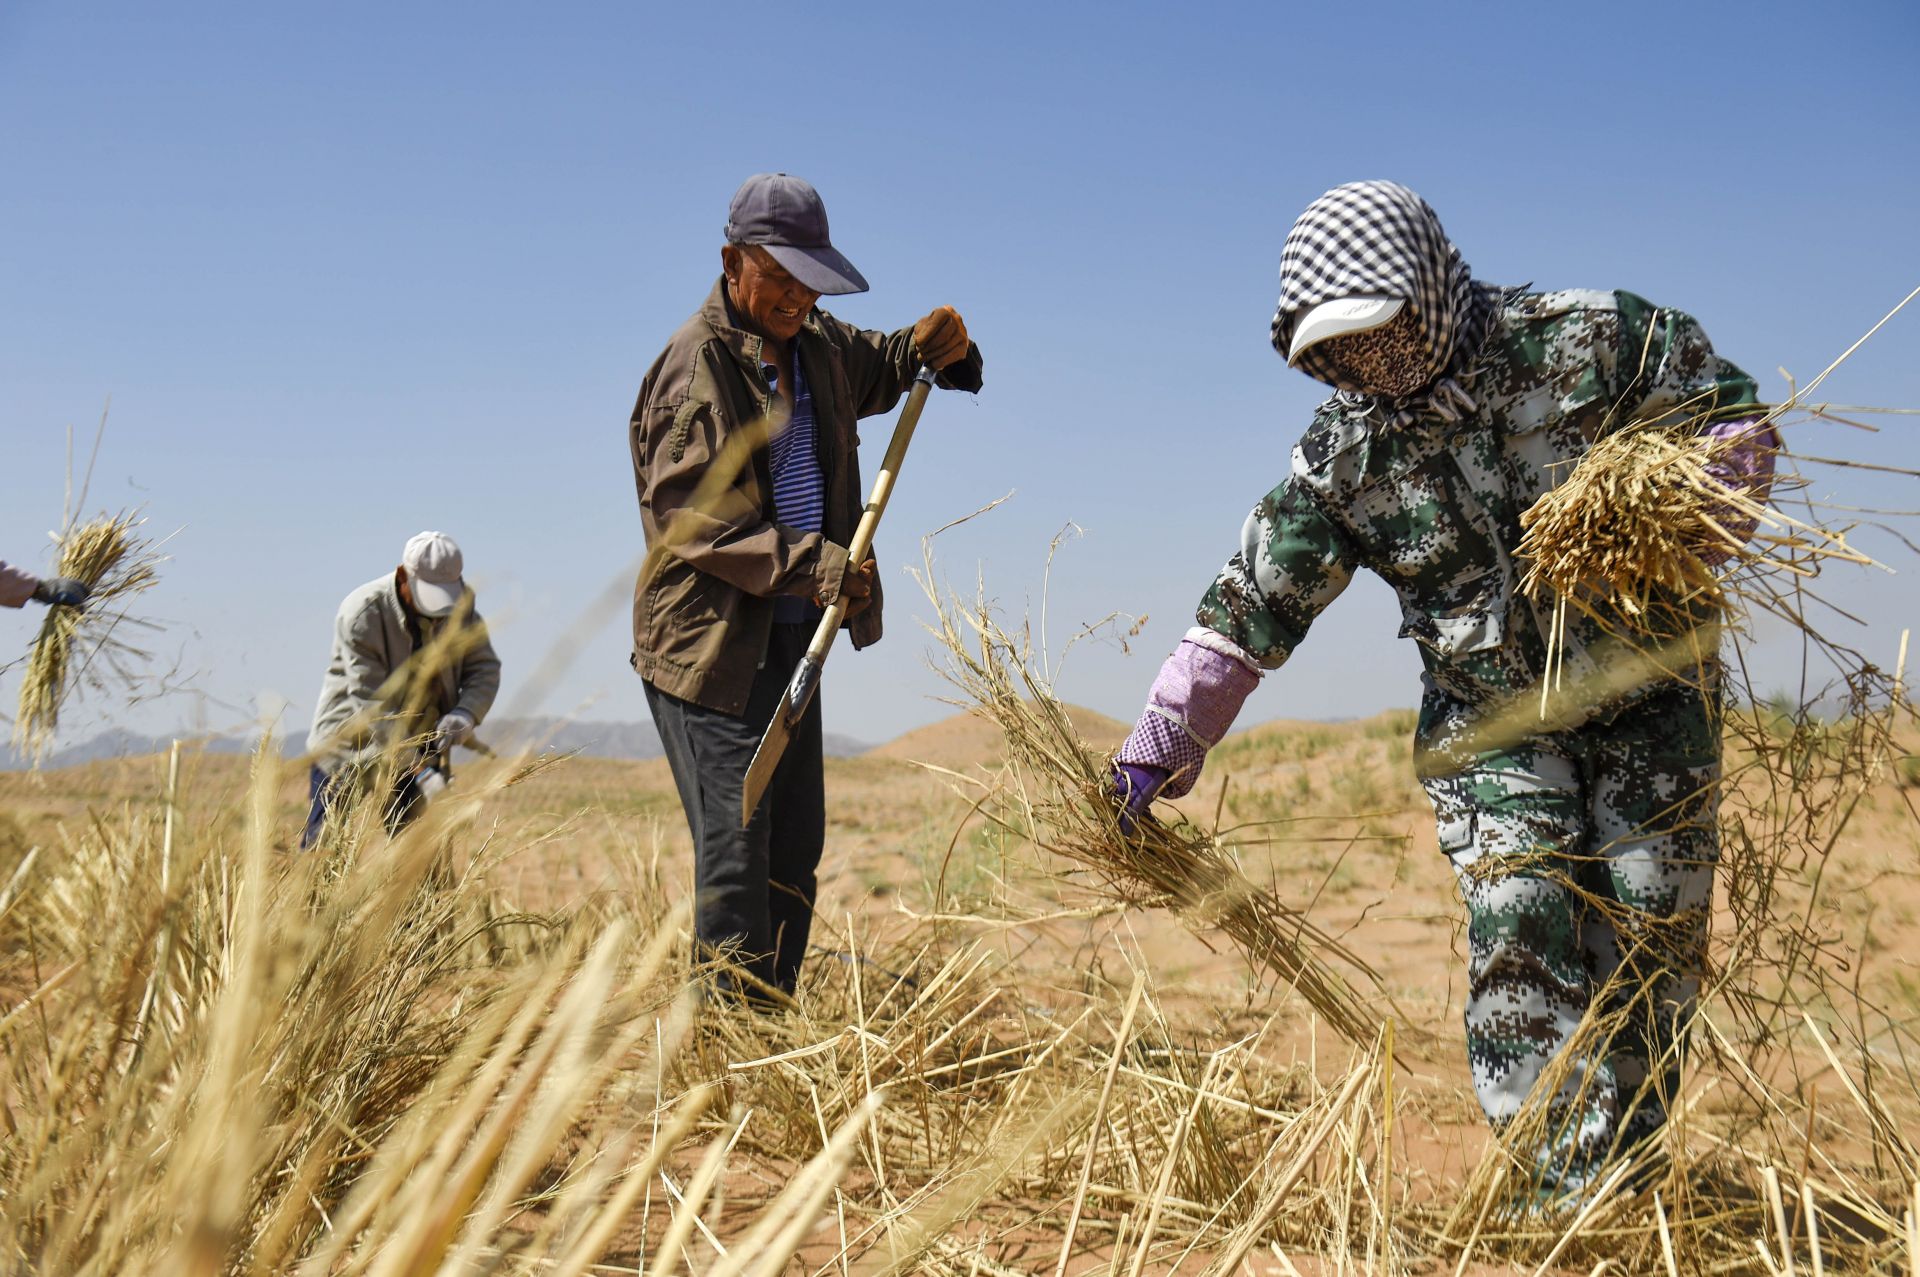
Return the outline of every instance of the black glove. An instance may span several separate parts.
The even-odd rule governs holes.
[[[65,577],[44,578],[34,587],[31,597],[42,604],[78,607],[85,604],[91,594],[91,587],[76,579]]]

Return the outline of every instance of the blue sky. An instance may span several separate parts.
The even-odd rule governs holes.
[[[1150,618],[1132,647],[1080,644],[1060,676],[1064,696],[1129,718],[1256,499],[1276,481],[1319,393],[1266,346],[1280,241],[1302,206],[1341,180],[1392,176],[1424,193],[1483,279],[1629,289],[1697,314],[1720,349],[1778,392],[1780,365],[1806,381],[1920,280],[1915,6],[1412,4],[967,5],[923,12],[895,5],[65,5],[0,6],[0,555],[45,568],[45,532],[59,520],[66,426],[87,438],[109,395],[112,414],[92,505],[144,505],[176,555],[150,605],[194,688],[130,711],[141,729],[241,726],[265,710],[303,733],[340,597],[393,564],[407,535],[434,526],[460,539],[508,669],[505,705],[618,720],[645,717],[617,596],[642,546],[624,427],[643,370],[712,283],[727,199],[743,176],[771,168],[808,176],[825,194],[837,241],[875,286],[832,307],[843,319],[891,329],[944,302],[962,310],[987,357],[986,391],[930,406],[879,540],[891,601],[887,642],[831,662],[825,696],[829,729],[876,741],[942,714],[906,567],[923,533],[1012,490],[1012,502],[940,539],[943,570],[1020,612],[1037,603],[1049,542],[1069,522],[1085,530],[1054,562],[1052,636],[1117,610]],[[1417,661],[1384,586],[1359,583],[1248,707],[1246,719],[1359,715],[1415,701]],[[1920,309],[1897,319],[1829,384],[1843,402],[1920,406]],[[1896,577],[1847,574],[1827,587],[1871,623],[1860,641],[1890,654],[1900,627],[1920,620],[1910,554]],[[1914,465],[1910,418],[1873,437],[1833,428],[1792,441],[1806,450]],[[1920,507],[1913,481],[1821,474],[1821,489],[1854,504]],[[568,635],[584,645],[533,706],[527,680]],[[1763,633],[1762,652],[1788,677],[1792,645]],[[0,619],[0,645],[27,643],[29,618]],[[865,430],[872,467],[888,426]]]

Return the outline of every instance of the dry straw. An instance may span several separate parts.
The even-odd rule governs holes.
[[[1711,467],[1736,449],[1769,447],[1740,438],[1704,435],[1710,413],[1677,425],[1630,425],[1597,441],[1562,481],[1522,515],[1523,534],[1517,553],[1527,565],[1520,584],[1523,595],[1552,607],[1548,650],[1549,668],[1541,682],[1542,713],[1552,693],[1561,689],[1569,608],[1596,621],[1603,631],[1637,645],[1681,643],[1694,634],[1701,650],[1712,648],[1722,622],[1739,619],[1742,605],[1756,588],[1766,597],[1765,569],[1776,569],[1798,579],[1815,576],[1824,560],[1870,565],[1873,561],[1848,543],[1846,532],[1791,518],[1749,491],[1721,483]],[[1756,569],[1744,577],[1733,575],[1737,568]]]
[[[1723,939],[1710,989],[1702,1090],[1689,1088],[1659,1211],[1646,1196],[1556,1222],[1527,1222],[1499,1200],[1501,1147],[1463,1184],[1401,1152],[1440,1086],[1464,1089],[1453,1061],[1397,1074],[1383,1040],[1313,1068],[1281,1042],[1298,1019],[1262,1006],[1243,1032],[1196,1025],[1141,966],[1125,981],[999,955],[997,942],[953,942],[951,922],[893,927],[823,917],[797,1006],[767,1017],[698,1007],[680,995],[685,923],[642,850],[621,858],[623,888],[538,916],[500,907],[486,887],[497,860],[529,844],[489,812],[524,769],[505,760],[473,767],[421,823],[389,842],[372,803],[348,816],[322,856],[281,858],[269,848],[288,776],[268,753],[240,806],[216,783],[168,785],[164,814],[134,803],[102,810],[16,873],[0,899],[0,942],[22,977],[0,1029],[12,1132],[0,1145],[0,1255],[21,1270],[304,1273],[677,1271],[994,1274],[1060,1271],[1240,1273],[1273,1257],[1308,1271],[1431,1272],[1487,1263],[1661,1272],[1663,1235],[1686,1272],[1771,1273],[1791,1253],[1839,1269],[1892,1271],[1907,1259],[1914,1094],[1886,1049],[1911,1050],[1911,1032],[1888,1036],[1834,972],[1836,938],[1807,923],[1806,866],[1757,863],[1730,847],[1739,926]],[[1863,783],[1858,745],[1831,733],[1802,765],[1807,791]],[[1793,771],[1790,755],[1741,773],[1743,791]],[[1789,1237],[1764,1190],[1763,1168],[1776,1168]],[[1811,840],[1836,836],[1844,804],[1828,803]],[[472,852],[468,867],[434,873],[449,843]]]
[[[28,656],[21,682],[13,743],[38,763],[51,747],[63,704],[78,683],[100,687],[129,684],[135,675],[131,664],[143,654],[122,639],[122,627],[131,623],[126,610],[132,598],[155,584],[159,556],[153,543],[138,534],[145,520],[125,512],[71,528],[59,538],[55,575],[80,581],[92,591],[82,606],[50,605]]]
[[[132,807],[78,825],[55,856],[23,859],[0,906],[0,949],[35,976],[0,1021],[0,1060],[9,1084],[0,1112],[0,1262],[8,1271],[371,1274],[491,1271],[582,1275],[622,1248],[636,1211],[675,1156],[715,1157],[699,1128],[719,1089],[697,1082],[676,1095],[653,1085],[685,1048],[693,1009],[666,968],[685,962],[682,918],[650,884],[621,901],[593,900],[561,915],[498,910],[489,899],[488,871],[507,850],[483,843],[460,872],[440,873],[450,841],[463,841],[486,803],[525,772],[509,761],[483,763],[402,837],[386,839],[374,809],[345,824],[326,855],[285,857],[272,849],[285,820],[283,763],[270,748],[257,756],[243,802],[170,767],[164,818]],[[881,1102],[871,1098],[797,1163],[792,1184],[765,1202],[762,1233],[739,1271],[768,1272],[784,1263]]]
[[[476,766],[416,825],[389,841],[372,803],[343,823],[324,855],[275,855],[285,764],[266,751],[239,805],[223,783],[194,782],[201,765],[168,769],[163,814],[132,803],[77,825],[57,855],[23,861],[0,904],[0,946],[33,976],[0,1025],[10,1137],[0,1143],[0,1254],[9,1270],[330,1273],[782,1272],[800,1249],[808,1272],[997,1273],[1034,1270],[993,1261],[1003,1234],[1039,1229],[1051,1265],[1068,1199],[1077,1201],[1079,1250],[1113,1249],[1126,1271],[1156,1272],[1213,1248],[1368,1229],[1358,1178],[1370,1164],[1381,1066],[1376,1048],[1328,1087],[1267,1059],[1258,1039],[1192,1051],[1142,976],[1117,1033],[1102,994],[1014,987],[987,945],[948,945],[924,925],[883,941],[823,919],[815,934],[842,958],[817,957],[796,1007],[767,1017],[696,1005],[684,992],[685,923],[642,853],[624,867],[626,888],[538,916],[495,906],[488,875],[526,843],[494,829],[484,813],[524,771],[505,760]],[[436,873],[450,842],[474,848],[470,865]]]
[[[1920,1272],[1920,1087],[1911,991],[1885,975],[1854,899],[1837,911],[1832,886],[1862,813],[1905,821],[1888,779],[1914,728],[1903,679],[1831,644],[1845,698],[1817,715],[1817,689],[1782,707],[1733,707],[1722,809],[1723,887],[1691,1062],[1663,1147],[1601,1169],[1629,1192],[1558,1215],[1527,1214],[1516,1152],[1553,1122],[1552,1079],[1521,1122],[1455,1171],[1413,1154],[1418,1130],[1480,1125],[1454,1047],[1398,1071],[1351,955],[1243,874],[1227,841],[1182,821],[1123,839],[1103,793],[1108,758],[1081,741],[1026,650],[983,606],[942,603],[940,637],[966,701],[1007,733],[1006,766],[956,780],[1013,851],[1064,855],[1116,901],[1173,906],[1194,926],[1225,931],[1362,1044],[1346,1056],[1294,1046],[1299,1018],[1251,1003],[1230,1030],[1140,961],[1116,984],[1082,951],[1048,966],[1036,947],[954,941],[959,922],[821,918],[798,1004],[764,1017],[699,1006],[683,992],[686,915],[631,832],[563,854],[611,857],[621,887],[536,914],[503,904],[493,886],[502,858],[579,835],[579,819],[534,831],[496,817],[525,766],[501,759],[473,767],[413,828],[388,840],[374,802],[344,815],[319,855],[279,856],[298,776],[264,750],[244,798],[171,769],[162,804],[105,804],[0,869],[0,1070],[0,1266],[23,1271],[355,1274],[665,1272],[872,1274],[1150,1273],[1571,1271],[1640,1273]]]
[[[1334,1030],[1356,1046],[1372,1043],[1392,1006],[1371,967],[1306,914],[1246,877],[1230,843],[1184,818],[1143,820],[1131,834],[1123,829],[1111,796],[1112,756],[1085,743],[1035,660],[1029,634],[1004,630],[984,596],[967,603],[938,591],[929,549],[922,581],[936,614],[932,629],[945,657],[943,673],[961,694],[956,703],[997,726],[1004,741],[1003,763],[997,773],[983,777],[946,773],[979,798],[975,809],[1005,832],[1089,871],[1107,896],[1130,907],[1169,907],[1202,936],[1219,932],[1294,989]]]
[[[1625,429],[1598,440],[1566,478],[1522,516],[1521,556],[1530,562],[1521,587],[1531,597],[1555,596],[1587,611],[1606,604],[1629,620],[1646,621],[1666,597],[1684,601],[1701,596],[1718,607],[1724,598],[1713,562],[1749,553],[1746,542],[1728,526],[1754,525],[1768,518],[1768,508],[1747,492],[1731,490],[1714,480],[1708,464],[1733,444],[1721,438],[1704,445],[1691,426]]]
[[[1785,428],[1820,420],[1860,425],[1830,405],[1812,402],[1811,393],[1916,296],[1916,288],[1815,378],[1772,407],[1724,408],[1704,396],[1652,421],[1630,421],[1606,430],[1562,479],[1520,517],[1524,532],[1516,553],[1526,565],[1519,588],[1530,599],[1552,607],[1547,669],[1541,681],[1541,716],[1561,684],[1569,608],[1583,614],[1630,645],[1688,643],[1703,652],[1717,643],[1722,622],[1741,622],[1751,612],[1769,612],[1808,632],[1818,647],[1830,645],[1808,621],[1801,588],[1831,562],[1880,567],[1847,540],[1852,528],[1829,518],[1811,501],[1804,519],[1786,514],[1781,496],[1806,485],[1790,472],[1776,478],[1772,498],[1716,478],[1714,468],[1738,451],[1772,447]],[[1746,420],[1747,430],[1712,432],[1708,426]],[[1847,468],[1858,463],[1809,457],[1816,463]],[[1911,476],[1915,472],[1881,465],[1863,468]],[[1784,451],[1774,452],[1776,466],[1788,461]],[[1886,410],[1851,409],[1855,415]]]

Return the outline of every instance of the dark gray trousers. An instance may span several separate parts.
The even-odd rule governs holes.
[[[811,639],[814,626],[775,623],[763,667],[757,672],[743,716],[694,705],[647,685],[648,702],[679,791],[692,836],[695,861],[695,931],[702,958],[725,954],[754,977],[790,995],[796,986],[809,935],[825,832],[824,783],[820,697],[818,693],[793,735],[765,796],[745,829],[739,824],[744,777],[764,732],[780,704],[789,678]]]

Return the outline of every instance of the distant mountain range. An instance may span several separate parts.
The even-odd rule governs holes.
[[[657,732],[650,722],[563,721],[549,717],[487,722],[480,730],[479,738],[497,751],[519,750],[522,746],[550,753],[578,753],[586,756],[621,759],[652,759],[664,755]],[[143,735],[113,728],[81,743],[54,750],[43,766],[61,768],[109,759],[165,752],[176,737],[171,735]],[[256,736],[219,735],[192,739],[208,753],[250,753],[255,748]],[[830,757],[850,757],[868,752],[870,745],[842,735],[825,733],[824,752]],[[0,746],[0,770],[19,770],[29,766],[28,760],[9,745]],[[282,741],[282,753],[291,758],[305,751],[305,731]]]

